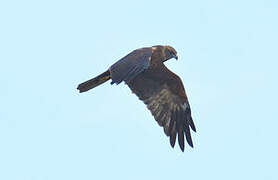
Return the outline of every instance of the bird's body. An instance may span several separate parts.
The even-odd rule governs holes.
[[[193,145],[190,133],[190,126],[193,131],[196,131],[191,115],[191,111],[181,79],[167,68],[163,63],[173,57],[177,59],[177,54],[174,48],[170,46],[154,46],[152,47],[137,49],[121,59],[111,66],[107,71],[96,77],[79,85],[77,89],[81,92],[84,92],[101,84],[112,78],[111,84],[115,83],[118,84],[124,81],[135,94],[145,103],[159,125],[164,127],[164,131],[167,136],[170,136],[170,143],[173,148],[176,140],[176,136],[178,133],[178,139],[181,150],[184,151],[184,134],[189,145],[193,147]]]

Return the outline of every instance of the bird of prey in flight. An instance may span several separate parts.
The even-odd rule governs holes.
[[[89,80],[78,85],[77,89],[78,89],[80,93],[87,91],[98,86],[111,79],[111,84],[119,84],[123,82],[128,85],[132,92],[136,94],[139,99],[143,101],[151,112],[158,124],[163,127],[166,135],[170,137],[170,143],[173,148],[175,145],[177,134],[178,136],[178,140],[181,150],[184,151],[184,135],[189,145],[193,147],[190,129],[196,132],[196,129],[191,116],[191,110],[183,84],[179,76],[169,70],[164,64],[164,62],[172,58],[178,59],[176,50],[170,46],[157,45],[157,46],[148,47],[137,49],[133,51],[109,67],[109,69],[103,73]]]

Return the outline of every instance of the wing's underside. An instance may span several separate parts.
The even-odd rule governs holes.
[[[179,145],[182,151],[184,151],[184,135],[190,147],[193,147],[193,144],[190,131],[190,127],[194,132],[196,129],[191,116],[191,111],[181,80],[173,72],[169,72],[165,75],[162,70],[158,76],[151,76],[153,70],[146,70],[146,72],[140,74],[132,81],[128,85],[135,94],[145,103],[159,125],[163,127],[166,135],[170,137],[170,143],[173,148],[176,141],[176,137],[178,134],[178,139]],[[159,79],[155,79],[154,77],[159,77]],[[176,90],[173,93],[173,87]],[[167,79],[163,79],[164,76]],[[170,82],[167,80],[171,79]]]

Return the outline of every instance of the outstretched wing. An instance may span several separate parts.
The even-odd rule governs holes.
[[[159,125],[163,127],[166,135],[170,137],[170,143],[173,148],[176,141],[176,137],[178,134],[178,139],[179,145],[182,151],[184,151],[184,134],[187,141],[190,146],[193,147],[193,144],[190,131],[190,127],[194,132],[196,129],[191,116],[191,111],[189,103],[186,96],[184,88],[182,82],[178,76],[170,71],[163,65],[163,70],[156,71],[149,69],[139,75],[131,81],[128,85],[135,94],[145,103]]]
[[[111,77],[112,81],[111,84],[115,83],[118,84],[122,82],[123,81],[127,83],[150,66],[150,59],[152,55],[152,49],[150,48],[143,48],[135,50],[129,54],[118,61],[109,68],[110,74],[111,72]]]

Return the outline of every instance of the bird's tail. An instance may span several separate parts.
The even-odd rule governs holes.
[[[101,74],[96,77],[89,80],[78,85],[77,89],[78,89],[80,93],[85,92],[100,85],[101,84],[107,81],[111,78],[110,73],[110,72],[108,69],[107,71]]]

